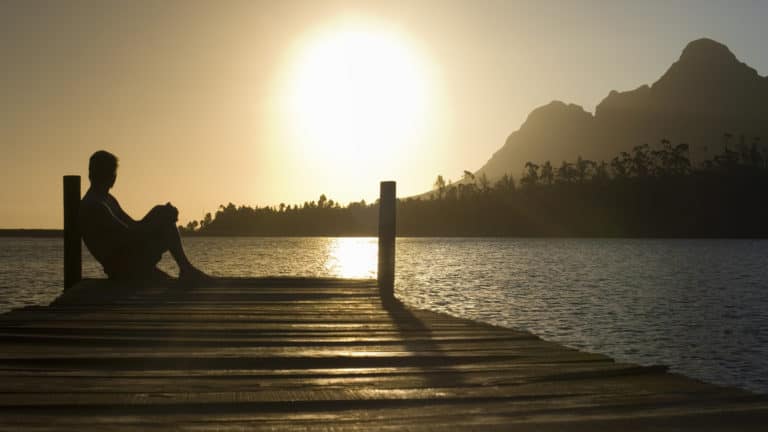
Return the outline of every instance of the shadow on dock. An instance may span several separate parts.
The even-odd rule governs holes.
[[[421,370],[421,379],[430,387],[460,386],[465,384],[462,374],[449,364],[449,358],[433,337],[433,333],[429,326],[423,321],[410,309],[397,299],[382,299],[382,306],[390,317],[402,340],[403,346],[415,356],[424,356],[429,359],[429,363],[418,366]]]

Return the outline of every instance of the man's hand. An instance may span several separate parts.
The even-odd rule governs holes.
[[[139,222],[139,229],[148,232],[154,232],[161,227],[165,227],[168,225],[174,225],[178,220],[178,211],[171,203],[167,203],[164,205],[158,205],[152,208],[148,214]]]

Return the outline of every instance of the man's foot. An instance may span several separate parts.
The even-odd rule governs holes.
[[[162,281],[171,280],[172,278],[169,274],[163,271],[156,267],[152,270],[150,277],[153,280],[157,280]]]
[[[179,276],[179,280],[187,282],[209,282],[214,280],[213,277],[194,267],[191,267],[187,269],[181,270]]]

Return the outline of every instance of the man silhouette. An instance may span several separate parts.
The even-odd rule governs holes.
[[[184,252],[179,234],[175,224],[178,219],[178,210],[169,203],[154,207],[140,222],[133,219],[123,211],[118,202],[109,192],[115,182],[117,176],[118,158],[112,154],[102,150],[94,153],[89,159],[89,178],[91,185],[81,201],[79,220],[84,243],[97,261],[102,264],[105,273],[112,279],[147,279],[168,278],[167,274],[156,268],[164,252],[169,251],[179,267],[179,279],[194,280],[209,279],[207,275],[192,265]]]

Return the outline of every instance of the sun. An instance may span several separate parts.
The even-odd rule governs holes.
[[[374,164],[378,166],[392,164],[413,146],[418,146],[427,124],[430,81],[424,63],[404,36],[383,26],[370,23],[346,23],[337,25],[312,35],[298,51],[291,64],[283,89],[282,100],[283,122],[295,141],[300,144],[305,157],[318,163],[339,164]]]

